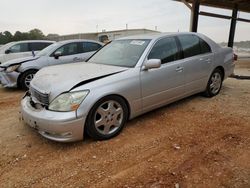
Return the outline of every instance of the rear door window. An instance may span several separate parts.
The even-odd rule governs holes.
[[[30,50],[33,51],[31,50],[35,51],[39,51],[45,48],[51,44],[52,43],[47,43],[43,42],[45,43],[39,42],[32,42],[34,43],[30,43]]]
[[[200,44],[200,39],[197,37],[193,35],[180,35],[182,36],[178,36],[180,42],[182,47],[183,51],[184,58],[191,57],[197,55],[201,53]]]
[[[90,52],[95,51],[96,51],[103,46],[97,43],[91,42],[83,42],[81,48],[82,53]]]
[[[156,42],[156,43],[152,49],[148,56],[148,59],[161,59],[162,64],[163,63],[166,63],[180,59],[180,55],[178,47],[176,41],[174,37],[168,37],[166,38],[160,39],[160,40]]]
[[[202,39],[194,35],[180,35],[182,36],[178,36],[181,46],[182,46],[184,58],[190,57],[201,54],[210,53],[211,51],[211,47]]]
[[[211,52],[211,48],[210,47],[204,40],[200,39],[200,43],[201,51],[202,54],[206,53],[210,53]]]

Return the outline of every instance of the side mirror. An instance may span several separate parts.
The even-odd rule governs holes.
[[[7,54],[11,53],[11,50],[9,49],[8,48],[5,52],[5,54]]]
[[[54,53],[54,57],[55,59],[59,59],[59,57],[63,54],[59,51],[58,51]]]
[[[152,69],[156,68],[160,68],[161,66],[161,60],[159,59],[151,59],[147,60],[144,64],[144,70]]]

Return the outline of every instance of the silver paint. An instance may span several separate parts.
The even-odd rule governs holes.
[[[205,91],[209,79],[214,69],[218,67],[223,67],[225,74],[224,79],[233,73],[234,67],[233,58],[233,51],[229,48],[222,48],[210,39],[201,34],[193,33],[183,33],[189,35],[196,35],[204,40],[210,45],[212,52],[163,64],[158,68],[145,69],[145,65],[149,52],[157,41],[165,37],[181,35],[182,33],[163,33],[165,34],[148,35],[129,37],[117,40],[132,39],[138,40],[143,39],[150,39],[150,42],[138,61],[135,67],[131,68],[113,66],[90,63],[81,63],[64,65],[45,68],[39,71],[31,82],[31,86],[40,92],[49,94],[49,103],[63,92],[67,92],[78,83],[85,80],[113,73],[120,72],[79,86],[70,91],[90,90],[89,94],[83,101],[78,109],[73,112],[69,112],[70,116],[66,117],[64,112],[53,112],[43,108],[41,112],[29,105],[29,96],[25,97],[22,102],[22,113],[27,124],[39,120],[40,123],[39,128],[42,130],[52,129],[56,133],[65,133],[65,140],[56,136],[52,136],[42,135],[50,139],[67,142],[83,139],[83,132],[87,115],[96,102],[106,96],[111,95],[116,95],[125,99],[129,106],[129,120],[144,113],[165,105],[193,94]],[[64,126],[69,128],[63,131]],[[75,132],[71,136],[69,132]],[[67,123],[72,121],[76,121],[73,123]],[[70,128],[66,125],[72,125]],[[53,124],[49,123],[53,120]],[[153,65],[152,66],[156,66],[155,62]]]

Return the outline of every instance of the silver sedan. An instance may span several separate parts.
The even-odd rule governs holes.
[[[27,92],[21,103],[21,109],[23,120],[32,127],[36,129],[41,135],[49,139],[62,142],[69,142],[83,139],[85,133],[98,140],[108,139],[113,137],[120,133],[126,122],[128,120],[147,112],[196,93],[204,93],[205,96],[212,97],[219,93],[222,85],[223,80],[233,73],[234,68],[232,48],[222,48],[210,39],[201,34],[191,33],[163,33],[165,34],[148,35],[129,37],[116,40],[105,46],[86,62],[65,65],[51,66],[38,71],[31,83],[29,92]]]

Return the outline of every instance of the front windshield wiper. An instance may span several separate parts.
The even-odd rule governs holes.
[[[134,66],[118,65],[114,64],[109,64],[105,63],[107,64],[99,62],[94,62],[90,61],[87,63],[92,63],[101,65],[114,66],[120,67],[133,68]]]

